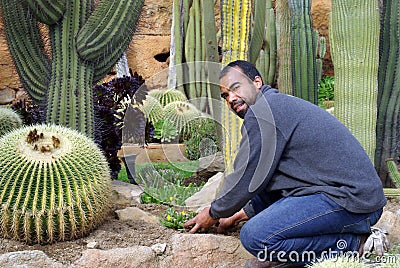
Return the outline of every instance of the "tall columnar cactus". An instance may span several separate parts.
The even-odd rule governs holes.
[[[0,108],[0,137],[10,131],[17,128],[21,127],[23,123],[21,118],[16,112],[9,108],[1,107]]]
[[[378,80],[378,95],[377,100],[378,108],[376,136],[375,167],[385,187],[391,187],[391,182],[388,173],[387,167],[385,162],[389,158],[393,158],[397,164],[399,153],[399,135],[400,127],[398,119],[400,110],[400,103],[398,99],[400,92],[400,68],[399,64],[400,60],[400,25],[398,19],[400,15],[400,5],[398,1],[384,1],[382,7],[380,29],[379,57]]]
[[[91,136],[93,135],[93,112],[92,85],[103,77],[116,63],[128,46],[133,34],[144,0],[101,0],[94,11],[94,0],[56,0],[52,1],[42,0],[0,0],[7,41],[21,80],[24,86],[37,104],[47,107],[46,121],[52,123],[69,126]],[[51,45],[51,57],[47,56],[40,34],[38,21],[48,25]]]
[[[254,18],[254,22],[255,24],[252,35],[249,52],[250,62],[255,63],[256,66],[263,78],[264,83],[275,86],[275,78],[277,55],[277,40],[276,31],[275,12],[272,6],[272,1],[266,1],[258,0],[256,3]],[[257,16],[261,11],[265,18],[261,14]],[[256,61],[255,58],[258,53],[258,57]],[[257,40],[261,38],[261,42]],[[262,49],[260,45],[264,45]]]
[[[289,0],[276,0],[277,28],[279,28],[279,32],[278,34],[279,38],[278,61],[278,73],[277,86],[280,92],[293,95],[292,85],[291,58],[291,38],[290,31],[291,33],[290,20],[290,15]]]
[[[317,94],[319,81],[316,63],[317,40],[312,27],[312,21],[310,13],[311,7],[311,0],[289,0],[289,5],[291,12],[291,67],[292,81],[293,95],[317,104],[318,100]]]
[[[16,129],[0,138],[0,236],[20,240],[30,244],[37,243],[43,244],[74,239],[86,235],[102,221],[108,212],[111,181],[107,161],[95,143],[79,132],[61,126],[37,125]]]
[[[248,60],[248,43],[250,30],[251,14],[251,0],[221,0],[221,17],[222,51],[222,65],[226,65],[235,60]],[[233,163],[239,147],[241,137],[240,130],[242,120],[230,111],[227,105],[223,103],[221,116],[224,129],[224,154],[226,166],[228,172],[233,170]]]
[[[185,93],[188,99],[196,99],[195,105],[204,112],[213,113],[218,112],[212,99],[219,99],[219,88],[215,85],[218,78],[215,73],[215,68],[210,63],[218,64],[218,45],[216,35],[214,9],[215,4],[214,0],[173,0],[173,20],[171,34],[171,56],[169,78],[169,88],[175,88]]]
[[[377,112],[377,94],[376,90],[377,86],[378,62],[379,30],[379,16],[378,1],[370,0],[358,0],[354,1],[338,0],[332,0],[331,18],[329,30],[332,57],[335,70],[335,116],[348,127],[364,148],[372,161],[374,161],[375,145],[376,116]]]

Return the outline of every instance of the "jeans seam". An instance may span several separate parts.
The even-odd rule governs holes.
[[[342,211],[345,209],[341,208],[337,208],[339,209],[334,209],[321,214],[318,214],[312,217],[290,226],[283,229],[277,232],[272,234],[265,239],[264,239],[263,243],[265,244],[267,240],[268,240],[277,235],[295,227],[301,225],[305,223],[313,220],[322,216],[327,215],[334,212]]]

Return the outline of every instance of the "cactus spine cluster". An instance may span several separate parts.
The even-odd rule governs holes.
[[[0,138],[0,193],[0,236],[20,240],[30,244],[38,243],[43,244],[74,239],[86,235],[102,221],[108,211],[111,182],[107,161],[93,141],[76,131],[61,126],[41,125],[18,128]]]
[[[168,120],[171,121],[179,133],[186,134],[190,133],[192,131],[196,131],[192,126],[194,120],[199,119],[201,115],[200,111],[193,105],[187,102],[177,101],[172,102],[164,107],[164,120]]]
[[[377,106],[378,104],[376,131],[375,167],[385,187],[390,187],[391,183],[386,164],[386,159],[391,158],[398,159],[399,151],[398,143],[399,131],[399,125],[398,116],[400,111],[400,107],[398,97],[400,93],[400,72],[399,68],[400,52],[400,31],[398,18],[400,10],[400,5],[398,1],[384,1],[382,8],[382,17],[380,27],[379,59],[378,76],[378,87]]]
[[[113,67],[127,47],[132,37],[144,0],[101,0],[95,9],[94,0],[56,0],[52,1],[42,0],[25,1],[21,0],[0,0],[7,41],[19,75],[24,87],[32,97],[35,103],[47,108],[46,121],[50,123],[65,125],[91,136],[93,135],[93,111],[92,88],[93,83],[99,80]],[[39,29],[38,22],[48,25],[51,47],[51,61],[46,53]]]
[[[10,108],[0,107],[0,137],[10,131],[17,128],[21,127],[23,124],[21,117],[14,111]]]
[[[359,0],[354,1],[336,0],[332,0],[332,6],[329,33],[331,45],[331,53],[335,70],[335,107],[334,114],[352,133],[360,142],[373,162],[375,152],[376,130],[377,96],[376,87],[377,89],[379,33],[379,10],[377,1],[369,0],[365,1]],[[356,19],[355,14],[359,14]]]

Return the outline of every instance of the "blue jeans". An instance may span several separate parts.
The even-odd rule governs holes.
[[[282,198],[271,204],[257,196],[251,200],[254,209],[259,212],[246,222],[241,229],[240,236],[243,246],[252,254],[262,260],[298,263],[306,263],[318,258],[331,257],[344,252],[357,252],[361,235],[370,233],[370,227],[378,221],[382,213],[382,208],[372,213],[358,214],[349,212],[337,204],[324,194],[319,193],[313,195],[297,197],[290,196]]]

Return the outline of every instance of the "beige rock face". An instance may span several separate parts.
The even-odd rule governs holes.
[[[145,0],[140,19],[134,36],[127,53],[129,66],[135,73],[135,71],[145,79],[151,82],[150,88],[165,86],[167,82],[167,78],[168,72],[164,71],[168,68],[168,61],[165,61],[169,53],[170,41],[170,32],[172,13],[172,0],[159,1],[157,0]],[[17,92],[16,95],[20,95],[18,92],[22,87],[6,43],[3,24],[0,21],[0,64],[1,68],[0,77],[0,92],[5,88],[9,88]],[[328,21],[331,0],[313,0],[312,15],[314,19],[314,27],[318,29],[321,34],[327,37]],[[324,74],[333,73],[333,67],[329,66],[330,62],[329,49],[324,64]],[[3,98],[3,102],[10,103],[8,99],[4,100],[4,94],[0,95],[0,104]],[[158,61],[154,56],[162,54],[161,61]],[[219,14],[216,14],[217,22],[219,26],[220,17]],[[216,7],[217,12],[219,7]]]

